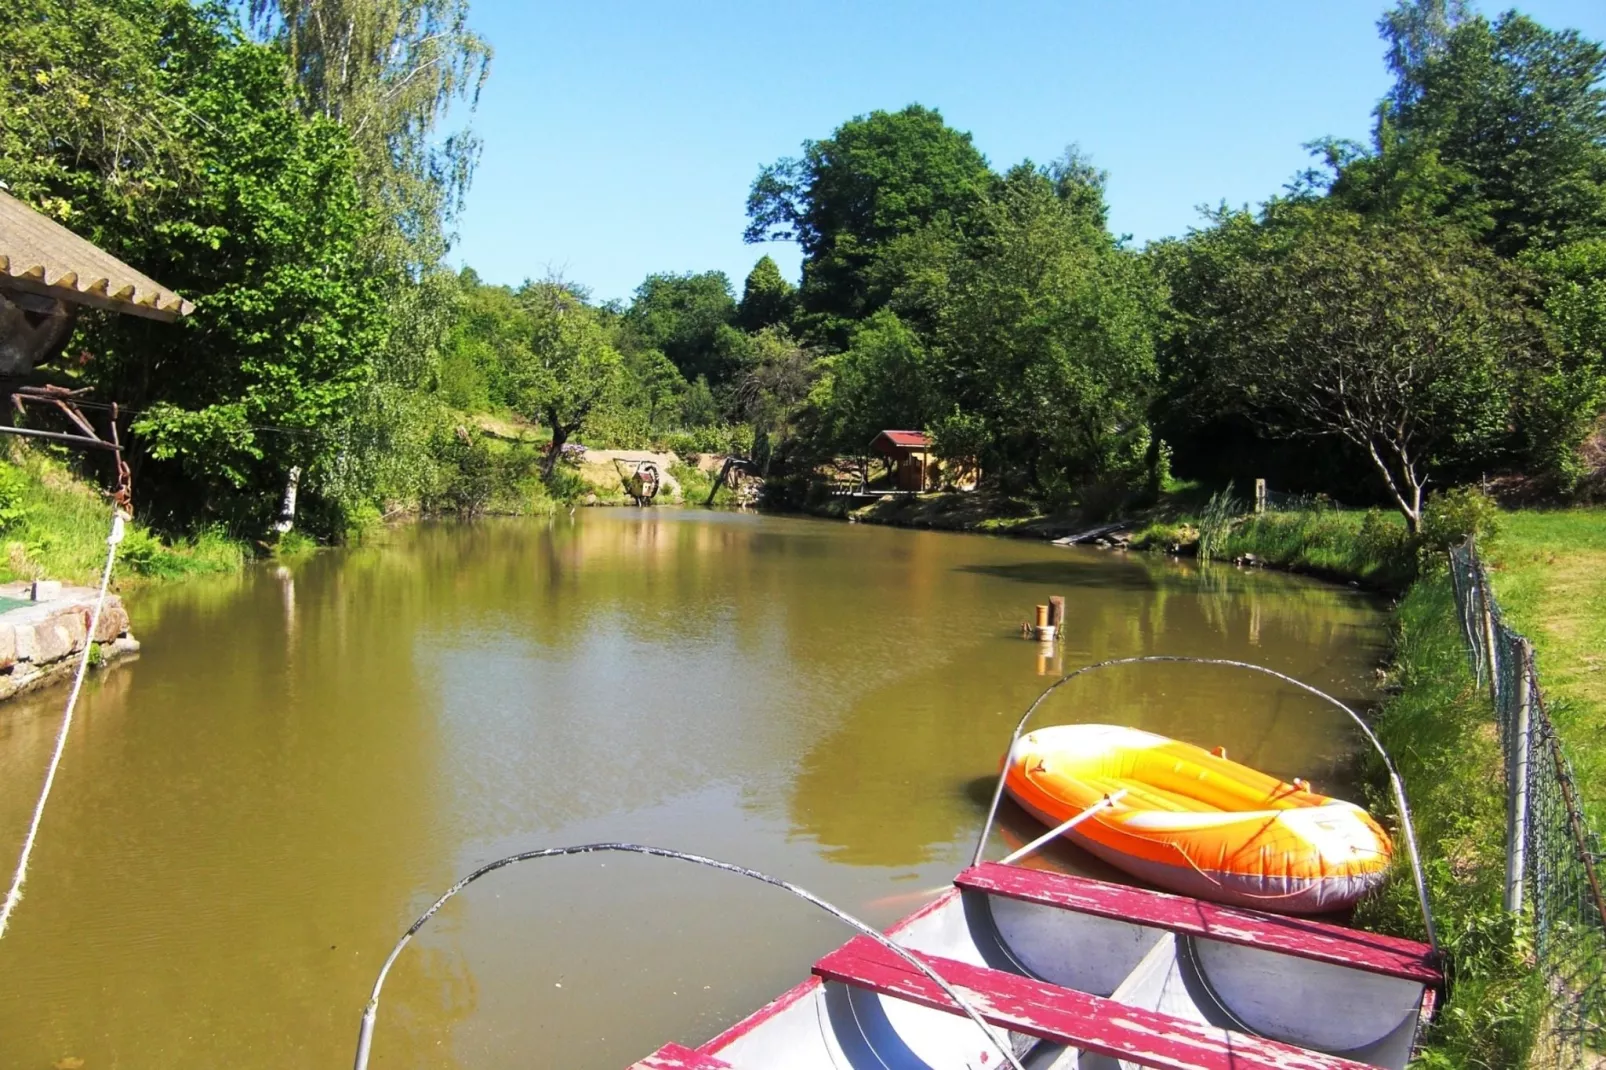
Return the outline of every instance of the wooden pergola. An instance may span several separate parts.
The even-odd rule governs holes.
[[[0,188],[0,380],[11,380],[0,388],[20,413],[30,401],[56,408],[76,428],[73,433],[0,425],[0,433],[53,440],[114,453],[119,483],[113,497],[127,507],[129,477],[116,427],[117,407],[82,400],[83,391],[52,385],[20,385],[15,382],[59,355],[71,336],[79,308],[84,306],[171,323],[193,311],[193,304],[48,217],[33,210]],[[80,406],[110,409],[110,436],[102,439]]]

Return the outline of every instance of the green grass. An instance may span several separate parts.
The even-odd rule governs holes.
[[[1373,511],[1327,509],[1295,512],[1272,512],[1238,519],[1224,538],[1214,556],[1228,561],[1251,556],[1264,565],[1311,573],[1337,580],[1353,580],[1379,589],[1402,591],[1416,575],[1416,558],[1409,544],[1403,519],[1396,514]],[[1133,549],[1192,552],[1199,542],[1200,516],[1189,513],[1155,520],[1135,532],[1131,544]]]
[[[716,473],[708,473],[692,465],[680,464],[672,467],[669,472],[681,485],[683,502],[688,505],[701,506],[709,502],[710,491],[714,489]],[[735,504],[735,496],[728,486],[721,484],[715,492],[712,504],[716,506]]]
[[[1596,830],[1606,829],[1606,508],[1526,511],[1503,514],[1499,533],[1482,547],[1506,622],[1534,642],[1549,711],[1572,763],[1584,805]]]
[[[1416,1066],[1427,1068],[1518,1068],[1524,1066],[1545,997],[1530,960],[1531,946],[1525,925],[1502,912],[1505,806],[1500,754],[1487,695],[1478,690],[1471,674],[1447,576],[1440,570],[1417,581],[1398,605],[1390,695],[1375,719],[1375,731],[1397,765],[1411,804],[1450,986],[1450,998],[1429,1032],[1427,1049]],[[1357,924],[1421,940],[1426,934],[1402,842],[1388,884],[1359,907]],[[1371,810],[1380,815],[1396,812],[1379,762],[1372,770]]]
[[[0,580],[58,579],[81,584],[97,584],[105,558],[112,508],[105,496],[73,475],[64,463],[44,450],[25,447],[14,449],[9,460],[0,460],[0,538],[5,552],[0,557]],[[194,574],[228,572],[240,568],[248,556],[244,544],[212,529],[190,540],[163,541],[137,522],[128,525],[118,553],[117,575],[121,578],[169,579]]]

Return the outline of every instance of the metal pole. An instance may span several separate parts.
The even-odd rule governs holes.
[[[7,426],[0,426],[0,433],[57,441],[79,446],[114,451],[119,448],[113,444],[96,438],[92,439],[81,435]]]
[[[1483,643],[1487,652],[1487,666],[1491,699],[1494,705],[1497,718],[1503,719],[1499,704],[1499,656],[1496,645],[1492,605],[1492,593],[1489,588],[1487,574],[1479,563],[1475,579],[1480,595],[1482,609]]]
[[[1528,776],[1532,695],[1530,674],[1533,666],[1533,650],[1528,640],[1522,638],[1519,642],[1519,656],[1516,710],[1507,761],[1508,797],[1506,870],[1504,906],[1508,913],[1520,912],[1522,905],[1526,858],[1526,844],[1528,821]]]

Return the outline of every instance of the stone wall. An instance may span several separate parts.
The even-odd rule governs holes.
[[[86,587],[65,587],[54,597],[0,613],[0,701],[36,687],[57,677],[70,675],[86,642],[97,591]],[[118,595],[108,594],[93,641],[100,646],[100,664],[138,651],[139,645],[131,634],[128,615]],[[27,599],[30,593],[28,584],[0,586],[0,596]]]

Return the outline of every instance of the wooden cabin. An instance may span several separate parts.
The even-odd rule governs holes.
[[[920,430],[882,430],[869,444],[870,453],[884,458],[892,470],[894,488],[899,491],[917,493],[942,489],[974,490],[977,482],[977,466],[973,461],[937,458],[933,453],[930,437]]]
[[[882,430],[870,443],[870,452],[886,459],[893,469],[893,484],[899,491],[920,492],[931,489],[933,471],[929,436],[920,431],[900,430]]]

